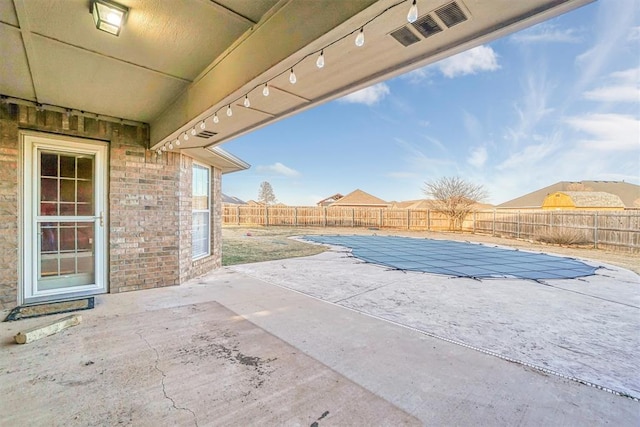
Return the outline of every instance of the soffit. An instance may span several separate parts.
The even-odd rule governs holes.
[[[468,15],[468,20],[408,47],[400,45],[388,34],[405,25],[410,1],[384,0],[119,0],[131,9],[121,35],[117,37],[95,30],[86,0],[0,0],[0,94],[66,108],[150,123],[152,146],[157,147],[175,138],[221,110],[220,123],[207,122],[208,136],[184,142],[182,149],[215,145],[313,106],[398,74],[427,64],[585,4],[592,0],[491,0],[456,0]],[[355,48],[352,35],[326,49],[326,67],[321,70],[316,69],[314,52],[366,24],[365,47]],[[421,16],[451,2],[443,0],[417,0]],[[287,69],[295,64],[299,82],[294,86],[288,82]],[[259,83],[269,81],[272,88],[269,98],[262,98]],[[250,108],[242,107],[242,97],[248,93],[252,103]],[[224,109],[231,104],[235,110],[232,118],[224,117]]]
[[[571,10],[592,0],[531,0],[524,2],[508,0],[454,0],[467,17],[464,22],[449,27],[433,12],[449,4],[451,0],[417,0],[421,17],[430,14],[442,28],[440,32],[425,39],[412,29],[420,41],[405,48],[389,34],[407,25],[406,17],[410,2],[399,2],[392,0],[380,0],[328,31],[319,33],[300,48],[270,67],[266,62],[244,75],[245,83],[231,78],[233,71],[251,69],[269,48],[283,38],[281,31],[288,35],[299,28],[308,26],[314,19],[318,20],[330,10],[316,2],[297,4],[295,0],[274,14],[268,22],[221,62],[199,77],[151,126],[151,144],[156,148],[182,137],[180,147],[214,146],[278,120],[372,84],[415,69]],[[186,142],[182,136],[194,127],[198,133],[203,120],[208,133],[202,137],[192,137]],[[366,42],[362,48],[354,45],[355,34],[349,34],[364,25]],[[315,65],[317,54],[324,47],[326,66],[320,70]],[[290,67],[294,67],[298,82],[292,85],[288,80]],[[261,96],[263,82],[268,82],[271,89],[269,97]],[[249,97],[251,104],[249,108],[242,106],[245,94]],[[225,111],[230,104],[234,115],[226,118]],[[217,112],[220,121],[214,124],[211,118]],[[301,37],[310,35],[308,30]],[[174,150],[181,149],[174,144]]]

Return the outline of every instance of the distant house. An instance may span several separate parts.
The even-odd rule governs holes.
[[[320,201],[315,204],[318,206],[328,206],[335,202],[344,197],[341,193],[337,193]]]
[[[430,200],[426,199],[419,199],[417,200],[412,200],[396,202],[391,202],[391,208],[394,209],[430,209]]]
[[[363,191],[357,188],[356,190],[346,195],[330,205],[328,207],[374,207],[385,208],[389,206],[389,203],[381,199]]]
[[[617,195],[605,192],[587,191],[567,191],[563,192],[556,192],[548,195],[543,202],[542,209],[567,210],[624,210],[625,206],[621,199]]]
[[[236,197],[227,195],[223,193],[222,194],[222,200],[223,204],[230,205],[245,205],[248,203]]]
[[[498,205],[497,209],[542,209],[545,201],[546,197],[557,192],[577,192],[581,193],[596,192],[608,193],[617,196],[623,204],[625,209],[640,209],[640,186],[622,181],[582,181],[576,182],[562,181],[551,185]]]
[[[428,199],[420,199],[416,200],[413,200],[397,202],[391,202],[390,207],[393,209],[407,209],[412,210],[429,209],[433,209],[432,201]],[[481,210],[492,209],[495,207],[492,204],[476,203],[472,206],[474,210]]]

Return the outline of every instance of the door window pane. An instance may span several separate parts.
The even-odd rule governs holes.
[[[80,155],[76,156],[40,152],[40,198],[41,202],[40,215],[80,216],[94,216],[93,192],[93,178],[94,158]]]
[[[58,177],[58,156],[54,154],[49,154],[43,153],[41,159],[41,175],[45,176]]]
[[[39,224],[40,242],[39,260],[40,271],[38,287],[40,290],[55,289],[61,286],[65,287],[78,286],[94,283],[94,222],[44,222]]]
[[[61,169],[60,176],[65,177],[75,178],[76,174],[75,167],[75,157],[73,156],[60,155],[60,171]]]

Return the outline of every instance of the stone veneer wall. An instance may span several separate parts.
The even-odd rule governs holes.
[[[160,157],[148,149],[149,134],[147,125],[133,126],[83,117],[71,116],[51,111],[38,111],[33,107],[20,106],[12,104],[0,104],[0,308],[10,308],[17,305],[19,246],[19,186],[19,130],[24,129],[83,138],[95,139],[109,142],[109,212],[108,219],[109,289],[112,293],[178,284],[220,266],[221,260],[221,175],[220,170],[212,168],[212,255],[193,262],[191,258],[191,158],[175,153],[164,153]]]

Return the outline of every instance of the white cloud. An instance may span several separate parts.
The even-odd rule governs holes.
[[[611,86],[598,88],[591,91],[585,92],[584,97],[590,100],[608,102],[640,102],[640,87],[626,86],[619,85],[617,86]]]
[[[435,65],[445,77],[451,78],[462,75],[475,74],[482,71],[494,71],[500,68],[498,61],[498,56],[492,48],[487,46],[479,46],[443,60]]]
[[[431,64],[417,69],[403,75],[402,78],[409,80],[410,83],[415,84],[421,83],[426,80],[430,79],[433,74]]]
[[[630,29],[627,40],[630,41],[636,41],[640,40],[640,26],[635,26]]]
[[[290,168],[279,162],[269,165],[261,165],[256,167],[257,172],[266,173],[285,176],[288,177],[296,177],[301,174],[297,171]]]
[[[528,71],[522,83],[523,94],[522,97],[514,107],[519,119],[515,125],[506,128],[507,138],[517,145],[522,140],[528,140],[536,131],[540,124],[555,110],[549,107],[549,99],[556,87],[553,83],[547,76],[547,67],[541,62],[535,71]]]
[[[471,152],[470,155],[467,159],[468,163],[477,168],[480,168],[484,166],[488,158],[488,154],[485,146],[475,147]]]
[[[357,103],[369,106],[375,105],[391,92],[389,88],[385,83],[379,83],[372,86],[359,90],[340,99],[341,102],[350,103]]]
[[[581,140],[582,147],[600,150],[613,151],[628,151],[640,149],[640,120],[631,116],[619,114],[601,114],[594,113],[567,118],[566,123],[577,131],[588,134],[590,138]]]
[[[557,143],[557,136],[545,139],[541,142],[536,144],[530,144],[523,149],[517,152],[512,154],[504,161],[497,166],[497,170],[515,170],[519,173],[524,170],[530,170],[534,168],[536,164],[546,159],[552,154],[557,151],[559,147]]]
[[[582,41],[575,29],[560,29],[553,25],[549,24],[541,24],[534,27],[517,33],[512,36],[511,40],[521,43],[576,43]]]
[[[404,172],[400,171],[402,172],[390,172],[385,175],[388,177],[394,179],[417,179],[421,176],[419,174],[412,172]]]
[[[610,74],[609,78],[612,82],[610,85],[601,87],[585,92],[583,96],[587,99],[596,101],[611,102],[640,102],[640,68],[636,68],[617,72]]]

